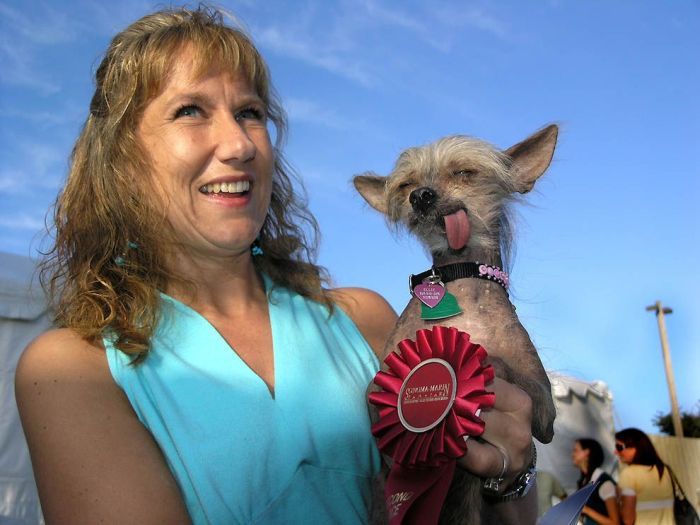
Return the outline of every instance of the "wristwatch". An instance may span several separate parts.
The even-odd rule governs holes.
[[[529,491],[534,484],[536,479],[536,449],[533,441],[532,448],[532,459],[526,470],[519,474],[510,486],[502,493],[499,492],[503,478],[488,478],[483,481],[482,493],[488,502],[495,503],[507,502],[524,497]]]

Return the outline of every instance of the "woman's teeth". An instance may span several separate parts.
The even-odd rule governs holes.
[[[250,181],[239,181],[237,182],[208,184],[200,188],[201,193],[212,193],[216,194],[221,193],[242,193],[248,191],[250,188]]]

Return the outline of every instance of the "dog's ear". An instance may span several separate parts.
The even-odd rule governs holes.
[[[512,159],[511,174],[518,187],[518,192],[525,193],[530,191],[539,177],[544,173],[550,164],[553,156],[558,134],[558,127],[552,124],[535,133],[523,141],[510,147],[503,152]]]
[[[383,177],[370,172],[353,177],[353,183],[356,189],[372,208],[380,212],[386,214],[388,213],[385,190],[388,177]]]

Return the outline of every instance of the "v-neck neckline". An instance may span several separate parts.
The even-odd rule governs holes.
[[[233,355],[233,357],[246,372],[257,380],[267,392],[271,401],[275,401],[277,397],[279,386],[279,362],[277,349],[275,344],[276,340],[274,316],[274,306],[270,300],[270,296],[273,284],[269,277],[264,274],[262,276],[267,300],[268,318],[270,325],[271,340],[273,359],[273,382],[272,387],[266,383],[260,375],[240,356],[236,350],[207,318],[195,309],[183,302],[171,296],[164,292],[160,291],[161,297],[169,301],[176,307],[193,316],[208,327],[206,328],[214,333],[221,344],[227,351],[228,355]]]

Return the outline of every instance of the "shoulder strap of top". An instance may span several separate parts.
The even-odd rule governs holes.
[[[606,472],[604,471],[600,476],[598,479],[601,481],[601,485],[606,481],[610,481],[615,485],[617,485],[616,481]]]

